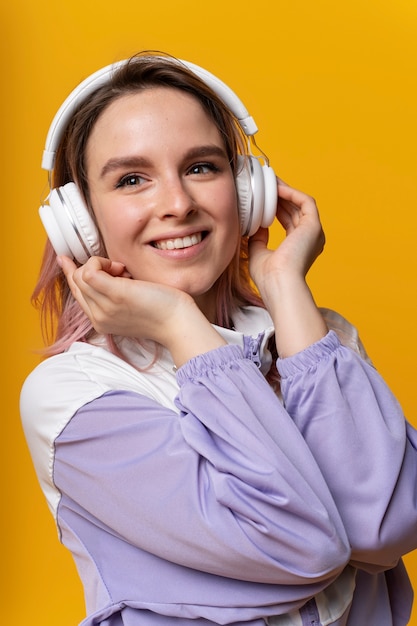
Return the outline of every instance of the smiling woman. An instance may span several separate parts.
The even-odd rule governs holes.
[[[169,285],[191,295],[209,319],[215,322],[217,280],[230,264],[238,249],[239,229],[236,189],[232,169],[220,131],[193,96],[173,88],[152,88],[130,95],[120,97],[107,107],[94,126],[86,149],[86,171],[90,201],[107,256],[122,262],[132,278]]]
[[[247,149],[257,126],[228,88],[201,68],[161,55],[142,54],[90,78],[68,98],[52,127],[55,145],[46,147],[48,169],[54,169],[54,190],[41,212],[49,237],[34,300],[40,307],[46,329],[52,318],[56,323],[46,340],[45,359],[26,380],[21,393],[21,415],[35,467],[63,541],[74,557],[85,589],[87,615],[82,626],[213,624],[296,626],[308,623],[330,626],[405,626],[411,610],[411,590],[401,557],[417,546],[417,514],[414,494],[417,469],[417,437],[383,380],[371,365],[355,329],[337,313],[317,308],[305,278],[325,244],[315,200],[276,178],[264,155],[255,156]],[[285,239],[275,250],[268,247],[268,228],[275,216],[285,231]]]

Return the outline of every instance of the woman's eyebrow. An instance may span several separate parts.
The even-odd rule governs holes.
[[[100,178],[104,178],[105,176],[113,171],[123,169],[130,169],[134,170],[145,167],[149,167],[151,163],[147,158],[139,156],[129,156],[125,157],[118,157],[109,159],[104,165],[101,170],[100,174]]]
[[[102,168],[100,174],[100,178],[103,178],[113,171],[123,169],[137,170],[136,169],[151,167],[152,163],[148,158],[140,156],[127,156],[125,157],[117,157],[109,159]],[[226,150],[220,146],[213,144],[195,146],[185,153],[184,159],[205,158],[215,156],[223,158],[227,158]]]
[[[203,157],[214,156],[218,156],[223,158],[227,158],[227,154],[225,148],[222,147],[215,144],[208,144],[194,147],[189,150],[185,155],[187,159],[199,158]]]

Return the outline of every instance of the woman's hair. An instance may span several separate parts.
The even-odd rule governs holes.
[[[197,99],[217,127],[223,139],[232,170],[236,176],[238,154],[244,154],[247,149],[244,135],[232,113],[210,87],[179,61],[169,56],[158,53],[141,53],[134,56],[116,70],[107,83],[99,88],[77,107],[67,127],[58,147],[53,175],[53,187],[59,187],[71,181],[76,183],[90,213],[95,221],[90,201],[86,167],[86,145],[97,119],[110,104],[120,97],[153,87],[168,87],[186,91]],[[47,346],[42,352],[47,356],[62,352],[75,341],[88,341],[95,333],[90,321],[72,295],[62,271],[56,261],[56,255],[48,240],[45,249],[39,279],[32,296],[32,302],[40,310],[43,335]],[[251,304],[264,306],[251,283],[248,270],[247,238],[241,237],[240,244],[232,261],[217,281],[217,303],[216,324],[230,328],[233,312],[240,307]],[[107,337],[111,351],[118,353],[116,343],[112,337]],[[100,241],[100,254],[107,257],[103,242]]]

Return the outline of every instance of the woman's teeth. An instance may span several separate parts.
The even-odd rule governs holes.
[[[201,242],[203,234],[199,233],[195,234],[181,238],[170,239],[158,241],[154,243],[155,247],[161,250],[170,250],[187,248],[197,244]]]

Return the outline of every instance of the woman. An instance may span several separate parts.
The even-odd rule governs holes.
[[[48,242],[34,299],[40,306],[45,327],[56,321],[46,358],[26,380],[21,397],[22,420],[38,474],[64,544],[71,550],[84,585],[88,615],[82,625],[228,624],[398,626],[408,623],[412,592],[400,557],[417,546],[415,431],[407,424],[396,401],[368,360],[353,328],[336,314],[318,309],[304,278],[325,243],[315,201],[279,180],[274,185],[274,210],[287,235],[277,250],[267,249],[269,219],[257,216],[247,238],[242,222],[248,216],[239,180],[254,158],[247,154],[244,132],[227,105],[195,68],[163,55],[143,54],[122,63],[102,83],[76,98],[60,135],[53,182],[62,201],[56,219],[65,214],[65,195],[75,192],[76,220],[92,222],[69,230],[84,229],[87,256],[76,261],[54,241],[58,256]],[[43,221],[52,234],[49,216]]]

